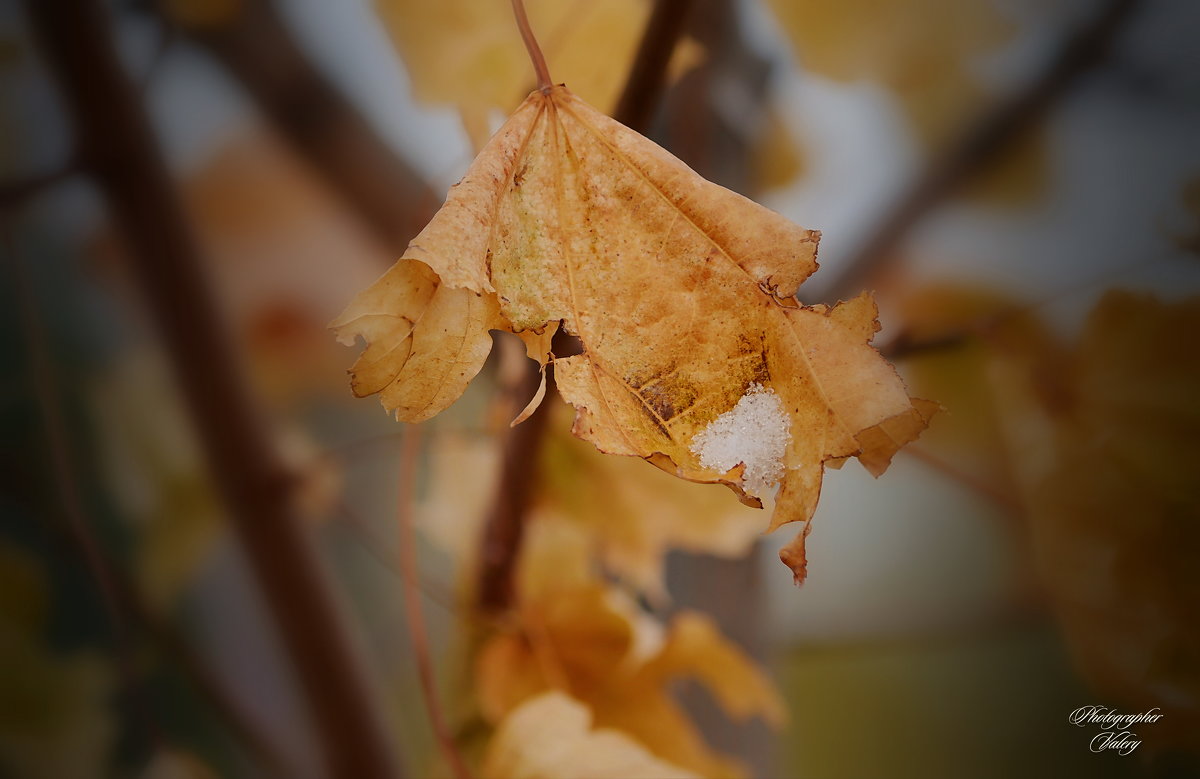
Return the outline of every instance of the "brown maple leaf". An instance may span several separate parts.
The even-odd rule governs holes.
[[[751,506],[779,485],[771,527],[810,519],[818,500],[824,461],[856,456],[876,476],[885,469],[894,453],[923,430],[937,405],[910,399],[894,370],[868,344],[878,328],[875,305],[867,294],[833,307],[799,305],[796,289],[816,268],[817,234],[699,176],[668,152],[584,103],[561,85],[532,93],[482,151],[436,215],[387,275],[359,296],[333,325],[344,340],[361,334],[369,345],[352,370],[355,393],[377,393],[405,422],[426,420],[453,402],[481,367],[490,347],[489,327],[519,334],[534,353],[557,325],[579,338],[583,353],[552,360],[558,389],[577,410],[573,432],[607,453],[638,456],[683,479],[728,485]],[[803,533],[780,554],[800,582],[805,574]]]

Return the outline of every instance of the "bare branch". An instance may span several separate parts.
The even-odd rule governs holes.
[[[117,224],[129,243],[132,273],[140,286],[159,331],[207,463],[293,663],[331,775],[394,779],[400,774],[378,707],[355,653],[335,597],[303,522],[294,511],[291,476],[278,457],[247,389],[232,342],[228,338],[201,257],[136,90],[116,57],[107,11],[100,0],[27,0],[25,6],[44,59],[57,82],[74,126],[77,142]]]
[[[892,253],[919,221],[966,182],[988,162],[1013,143],[1039,121],[1083,76],[1104,59],[1113,40],[1141,0],[1110,0],[1106,7],[1071,37],[1041,75],[1033,80],[1024,90],[989,110],[969,124],[959,138],[934,160],[880,222],[863,245],[846,261],[824,297],[830,302],[850,297],[869,284],[871,275]]]
[[[237,78],[281,137],[302,157],[333,190],[351,205],[383,243],[399,255],[440,202],[419,174],[384,142],[357,109],[313,65],[269,0],[243,0],[236,15],[223,25],[185,30],[191,38],[205,48]]]

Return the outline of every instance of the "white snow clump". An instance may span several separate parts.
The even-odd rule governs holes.
[[[743,486],[746,492],[761,498],[777,485],[785,470],[783,458],[791,439],[789,418],[778,395],[771,389],[756,383],[751,384],[735,406],[709,423],[706,428],[694,437],[690,448],[699,458],[702,466],[720,471],[727,471],[740,463],[744,463]]]

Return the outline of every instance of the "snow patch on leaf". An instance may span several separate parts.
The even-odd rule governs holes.
[[[702,466],[725,472],[744,463],[743,486],[748,493],[761,498],[777,486],[784,473],[783,459],[791,441],[790,420],[779,397],[773,390],[754,382],[734,407],[716,418],[694,438],[690,448],[699,458]]]

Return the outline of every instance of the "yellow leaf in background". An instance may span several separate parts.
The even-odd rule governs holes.
[[[578,526],[586,533],[607,569],[659,603],[666,598],[663,567],[666,553],[673,548],[724,557],[747,555],[762,530],[752,510],[732,501],[715,501],[704,491],[631,458],[608,457],[567,432],[566,407],[555,407],[543,451],[534,509],[549,522],[567,522]]]
[[[159,354],[150,349],[135,349],[110,366],[90,387],[91,410],[100,456],[116,505],[135,533],[133,572],[143,594],[158,611],[170,607],[210,559],[213,549],[226,530],[225,515],[175,394],[169,390],[170,378]],[[281,423],[276,430],[277,452],[294,477],[292,498],[300,515],[313,522],[327,519],[341,492],[341,470],[337,461],[324,455],[302,427]]]
[[[832,3],[815,0],[768,0],[796,51],[801,68],[841,82],[869,81],[879,83],[894,93],[903,107],[917,139],[928,149],[937,149],[964,130],[995,98],[972,72],[986,56],[993,54],[1014,37],[1015,29],[992,0],[854,0]],[[1048,177],[1046,143],[1042,133],[1029,133],[981,172],[962,194],[987,206],[1012,206],[1026,202],[1045,189]]]
[[[1200,439],[1200,353],[1179,340],[1200,331],[1200,298],[1167,304],[1146,295],[1116,291],[1108,293],[1091,313],[1079,344],[1059,367],[1065,389],[1049,399],[1002,363],[996,372],[998,395],[1005,400],[1013,456],[1027,461],[1019,471],[1029,511],[1035,557],[1078,665],[1097,689],[1137,711],[1159,706],[1165,717],[1139,736],[1158,745],[1195,749],[1200,746],[1200,714],[1193,702],[1200,697],[1196,658],[1200,656],[1200,582],[1194,572],[1200,554],[1200,493],[1196,488],[1200,465],[1195,443]]]
[[[751,664],[740,650],[721,635],[717,626],[709,616],[697,612],[685,611],[678,614],[672,624],[670,633],[662,651],[647,664],[643,674],[651,679],[668,679],[679,676],[692,676],[702,681],[729,715],[737,720],[759,715],[774,728],[782,727],[787,720],[786,707],[778,691],[756,667]]]
[[[599,726],[615,728],[633,737],[662,759],[708,777],[743,776],[746,771],[736,762],[711,750],[669,691],[672,681],[691,677],[707,687],[729,716],[739,720],[758,715],[775,728],[786,718],[783,702],[766,675],[734,645],[723,637],[709,618],[694,612],[680,612],[666,628],[619,589],[601,582],[586,566],[587,543],[573,524],[539,518],[527,525],[528,540],[519,565],[521,597],[513,628],[494,632],[484,640],[476,657],[476,689],[484,718],[495,724],[532,697],[550,690],[562,690],[589,706]]]
[[[243,10],[243,0],[165,0],[162,7],[170,21],[183,27],[202,30],[222,27],[232,23]]]
[[[193,754],[175,749],[161,749],[154,757],[141,775],[140,779],[218,779],[218,775],[205,763]]]
[[[835,307],[803,307],[794,298],[799,284],[814,271],[817,234],[700,177],[664,150],[591,108],[561,86],[531,94],[479,156],[431,222],[411,244],[398,268],[427,264],[445,289],[468,292],[485,302],[493,294],[509,330],[539,332],[557,322],[582,341],[583,353],[553,360],[558,389],[577,411],[573,432],[606,453],[639,456],[684,480],[727,484],[752,506],[779,485],[771,527],[810,519],[818,501],[824,460],[856,455],[873,474],[883,473],[895,451],[918,435],[937,406],[910,400],[894,370],[868,345],[878,327],[874,303],[867,294]],[[399,270],[388,274],[354,301],[335,325],[342,340],[365,334],[369,347],[351,373],[359,389],[378,388],[380,376],[403,377],[410,350],[408,326],[377,326],[387,316],[414,321],[414,285],[397,284],[395,273],[432,279],[423,272]],[[467,341],[483,344],[489,322],[469,319],[433,349],[453,356]],[[802,535],[781,553],[799,582],[804,576]],[[439,391],[437,403],[423,407],[422,414],[454,400],[453,393]],[[384,400],[405,396],[409,388],[388,386]],[[418,392],[431,377],[414,375]],[[450,377],[460,381],[468,371],[455,370]]]
[[[499,779],[629,779],[637,777],[660,779],[698,779],[697,775],[658,759],[627,735],[610,729],[593,729],[590,714],[586,706],[561,693],[549,692],[529,701],[509,714],[501,723],[484,759],[482,775]]]
[[[755,190],[764,192],[784,187],[805,173],[806,162],[803,151],[791,133],[784,119],[777,108],[772,107],[767,111],[764,132],[752,148],[751,163]]]
[[[395,256],[364,227],[360,219],[275,137],[254,128],[234,135],[183,181],[182,192],[189,217],[196,231],[236,343],[257,389],[276,410],[305,405],[314,396],[341,395],[344,352],[330,340],[326,325],[352,294],[378,277]],[[93,244],[102,264],[123,268],[124,247],[119,236],[107,226]],[[124,301],[133,312],[144,304],[131,289]],[[337,273],[330,273],[330,258],[336,258]]]
[[[534,85],[528,57],[515,26],[509,4],[490,0],[443,0],[431,3],[418,0],[376,0],[376,7],[404,61],[417,99],[430,104],[456,104],[473,127],[489,109],[512,110]],[[525,4],[552,73],[558,81],[571,84],[573,90],[590,103],[612,109],[618,99],[651,8],[648,0],[526,0]],[[674,51],[669,73],[677,76],[700,60],[702,51],[696,42],[686,39]]]
[[[28,551],[0,537],[0,619],[22,630],[35,633],[41,630],[45,623],[48,603],[44,573],[40,564]]]
[[[1011,38],[1013,31],[990,0],[848,0],[834,4],[815,0],[767,0],[795,48],[802,68],[845,83],[860,80],[880,81],[897,92],[904,101],[921,137],[930,140],[941,134],[933,130],[949,116],[960,116],[962,105],[977,100],[980,89],[970,72],[973,59],[994,50]]]
[[[43,566],[30,552],[0,540],[0,636],[0,761],[0,776],[25,777],[29,779],[86,779],[105,774],[119,728],[112,705],[115,684],[111,663],[99,653],[84,651],[62,654],[44,636],[45,609],[49,598]]]
[[[920,443],[923,449],[998,495],[1015,495],[1017,487],[1004,434],[1002,413],[989,372],[998,350],[1012,359],[1019,355],[1022,373],[1030,381],[1039,375],[1048,383],[1063,355],[1051,335],[1030,311],[1013,299],[991,289],[940,284],[901,294],[899,318],[904,325],[898,348],[909,350],[902,362],[905,376],[915,391],[935,397],[947,411],[933,422]]]

